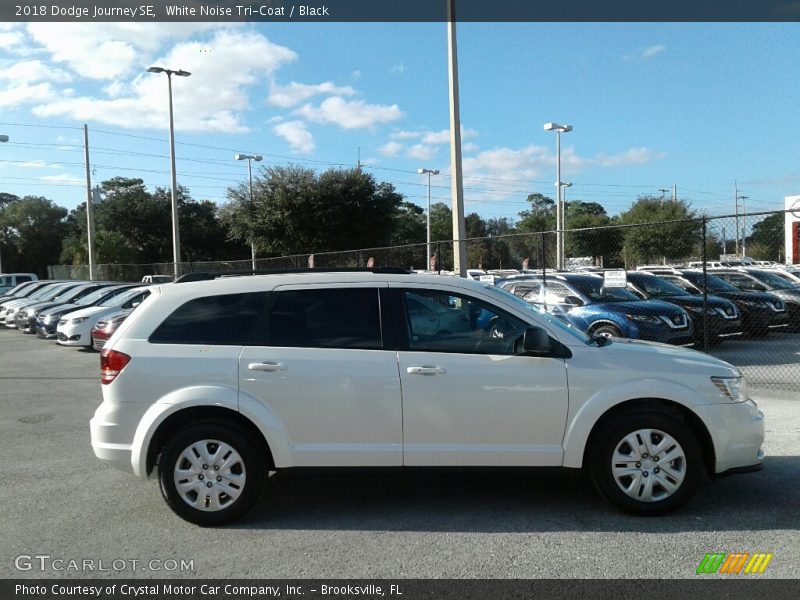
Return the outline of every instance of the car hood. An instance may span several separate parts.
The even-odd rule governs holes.
[[[91,306],[93,307],[88,307],[77,310],[72,311],[69,318],[74,318],[100,316],[104,314],[107,314],[117,309],[116,307]]]
[[[775,302],[778,298],[775,294],[771,293],[751,291],[750,292],[742,291],[735,292],[731,291],[719,291],[714,293],[715,295],[726,298],[731,300],[748,301]]]
[[[688,295],[682,295],[680,296],[673,296],[662,298],[663,301],[683,306],[702,307],[704,303],[702,296]],[[731,306],[731,302],[723,298],[708,295],[708,306],[714,308],[727,308]]]
[[[636,339],[614,338],[610,343],[599,349],[609,353],[607,357],[620,365],[631,364],[652,364],[654,371],[666,371],[663,365],[663,361],[670,361],[674,366],[675,372],[686,372],[707,373],[709,377],[714,376],[733,377],[741,375],[740,371],[732,365],[702,352],[674,345]]]
[[[62,304],[47,309],[40,312],[39,316],[43,318],[49,316],[61,315],[66,313],[75,311],[84,308],[76,304]]]
[[[793,302],[795,303],[800,302],[800,289],[775,289],[777,290],[772,290],[768,293],[778,297],[785,301]]]
[[[625,314],[629,314],[659,316],[672,316],[684,313],[683,309],[665,301],[657,300],[645,300],[641,301],[634,301],[595,303],[587,306],[592,306],[613,312]]]

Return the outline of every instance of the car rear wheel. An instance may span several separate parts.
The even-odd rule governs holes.
[[[625,512],[645,516],[658,515],[673,511],[687,502],[695,491],[702,468],[701,451],[693,433],[679,418],[654,412],[636,412],[623,415],[601,431],[589,450],[588,464],[595,487],[608,502]]]
[[[265,460],[258,444],[252,440],[251,436],[234,424],[201,422],[190,426],[178,433],[165,447],[159,465],[159,476],[161,491],[167,503],[176,514],[187,521],[203,526],[223,525],[237,520],[246,514],[258,499],[266,474]]]

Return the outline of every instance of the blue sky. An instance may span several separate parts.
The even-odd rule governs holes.
[[[261,153],[269,164],[299,163],[318,169],[360,161],[379,179],[391,182],[414,203],[425,204],[427,178],[416,174],[417,167],[439,168],[443,174],[434,178],[433,199],[450,203],[446,24],[438,23],[346,24],[204,24],[198,23],[0,24],[0,132],[12,140],[0,146],[0,190],[22,195],[43,195],[70,209],[85,200],[82,123],[89,124],[94,183],[115,176],[141,177],[149,187],[169,185],[166,77],[144,72],[152,64],[191,71],[192,77],[174,80],[178,180],[197,198],[225,202],[225,189],[246,179],[246,164],[232,160],[236,152]],[[466,210],[487,217],[516,217],[533,191],[554,197],[555,135],[542,130],[546,121],[572,124],[575,130],[562,136],[562,180],[573,183],[567,198],[599,202],[613,215],[625,209],[641,194],[660,194],[659,189],[677,187],[678,196],[711,214],[732,214],[735,180],[749,211],[782,209],[784,196],[800,193],[800,60],[800,24],[700,24],[464,23],[458,26]]]

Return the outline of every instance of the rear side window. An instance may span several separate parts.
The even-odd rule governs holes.
[[[270,315],[270,346],[293,347],[359,349],[382,349],[379,292],[378,288],[339,288],[335,289],[316,289],[283,291],[278,293]]]
[[[245,345],[258,323],[267,305],[268,293],[254,293],[223,295],[204,297],[191,300],[182,305],[163,321],[148,339],[152,343],[222,345]]]

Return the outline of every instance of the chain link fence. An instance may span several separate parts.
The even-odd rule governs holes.
[[[685,307],[693,323],[695,347],[738,366],[755,387],[800,391],[800,271],[787,270],[784,211],[710,218],[708,217],[660,222],[514,234],[465,240],[463,245],[471,275],[486,272],[502,278],[518,273],[543,280],[543,286],[557,287],[554,282],[567,277],[558,273],[595,272],[600,277],[606,269],[626,269],[629,291],[642,298],[665,300]],[[417,270],[433,270],[444,274],[453,272],[453,241],[432,242],[429,260],[427,243],[255,259],[255,270],[337,267],[358,268],[393,266]],[[95,266],[95,280],[140,281],[144,275],[173,275],[173,263],[134,265],[108,264]],[[179,274],[198,272],[244,272],[253,270],[253,260],[180,263]],[[89,279],[88,266],[50,266],[50,277],[61,279]],[[641,280],[641,271],[653,274],[668,286]],[[734,307],[737,317],[725,323],[723,313]],[[561,304],[562,316],[582,307]],[[674,296],[677,288],[694,301],[682,301]],[[564,247],[560,261],[558,246]]]

